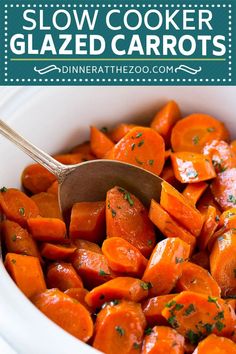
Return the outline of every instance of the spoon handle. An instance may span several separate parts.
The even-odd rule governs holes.
[[[34,160],[44,167],[50,172],[57,177],[58,181],[62,181],[64,175],[67,169],[67,167],[59,162],[43,151],[31,143],[0,119],[0,134],[1,134],[16,145]]]

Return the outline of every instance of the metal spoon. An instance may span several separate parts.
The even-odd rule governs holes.
[[[148,207],[152,198],[159,201],[160,196],[162,179],[156,175],[149,172],[143,169],[130,164],[109,160],[94,160],[85,162],[75,165],[65,165],[57,161],[49,155],[28,141],[10,127],[0,119],[0,133],[15,144],[33,159],[44,167],[54,175],[55,175],[59,183],[59,193],[58,191],[59,202],[63,217],[67,220],[70,211],[74,203],[82,201],[94,201],[105,200],[107,191],[116,185],[124,188],[137,196]]]

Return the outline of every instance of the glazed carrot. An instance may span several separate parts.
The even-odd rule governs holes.
[[[201,251],[196,253],[191,257],[190,261],[195,264],[196,264],[205,269],[209,270],[209,256],[207,251]]]
[[[230,305],[233,309],[235,312],[236,308],[236,299],[232,298],[227,298],[225,299],[224,299],[228,305]]]
[[[220,297],[221,291],[217,283],[216,282],[207,270],[195,264],[190,262],[185,262],[182,267],[182,275],[178,280],[176,285],[176,289],[178,292],[185,291],[190,291],[197,292],[211,296],[215,296]]]
[[[161,178],[170,184],[174,187],[179,190],[182,186],[181,184],[176,178],[174,174],[173,168],[171,164],[167,163],[166,163],[164,167],[160,176]]]
[[[210,180],[216,176],[215,170],[212,163],[210,159],[201,154],[186,152],[171,153],[171,159],[174,172],[176,179],[183,183],[198,183],[204,181]]]
[[[155,244],[155,237],[154,228],[148,217],[148,212],[139,200],[133,195],[121,187],[115,187],[108,191],[106,201],[106,218],[107,238],[119,236],[130,242],[134,246],[146,257],[150,256]]]
[[[46,290],[46,287],[42,270],[40,263],[38,258],[36,257],[21,255],[14,253],[7,253],[5,259],[5,266],[10,275],[17,285],[22,292],[29,298],[38,293]]]
[[[81,154],[83,153],[71,153],[69,154],[63,154],[54,156],[55,159],[60,162],[66,165],[68,165],[79,164],[79,163],[94,159],[95,158],[91,155],[92,156]]]
[[[224,226],[215,231],[209,240],[207,246],[208,251],[211,252],[214,245],[218,238],[219,238],[227,232],[226,226],[225,228]]]
[[[113,129],[109,135],[110,139],[116,143],[120,141],[129,131],[135,127],[135,125],[133,124],[126,124],[122,123],[124,124],[120,124]]]
[[[81,249],[89,250],[96,253],[102,254],[102,250],[101,249],[97,244],[86,240],[80,239],[77,239],[73,240],[73,246],[74,244],[76,248]]]
[[[52,194],[50,193],[42,192],[32,196],[31,199],[35,202],[38,207],[40,216],[44,217],[53,218],[57,218],[62,219],[62,217],[59,206],[58,199],[57,195]]]
[[[37,164],[33,164],[28,166],[24,169],[24,170],[22,174],[22,183],[24,187],[32,193],[35,194],[47,191],[47,190],[56,179],[56,177],[43,167],[41,165]]]
[[[114,144],[105,134],[96,128],[97,127],[92,126],[91,128],[90,126],[90,145],[92,153],[98,158],[103,158],[106,154],[108,152],[113,148]]]
[[[126,273],[130,275],[138,277],[142,277],[147,264],[147,259],[143,256],[139,250],[123,238],[119,237],[113,237],[107,239],[103,242],[102,251],[107,260],[109,266],[113,271],[121,273]]]
[[[229,144],[222,140],[214,140],[209,142],[204,146],[203,150],[203,154],[213,161],[212,162],[217,173],[219,173],[223,172],[227,169],[229,168],[236,167],[235,163],[230,146],[229,145]]]
[[[72,208],[70,224],[69,231],[70,237],[73,239],[79,238],[87,240],[93,242],[100,243],[105,237],[105,202],[102,201],[98,202],[83,202],[75,203]]]
[[[161,198],[160,203],[163,208],[183,226],[192,234],[195,236],[199,235],[203,225],[204,218],[198,210],[194,207],[190,201],[189,201],[180,193],[173,187],[164,181],[162,184]]]
[[[217,228],[219,223],[216,210],[215,207],[214,207],[210,205],[208,208],[208,209],[204,223],[199,237],[198,238],[197,242],[200,250],[205,250],[207,247],[210,240]]]
[[[228,169],[225,171],[217,175],[217,176],[212,183],[211,188],[211,190],[217,203],[218,203],[223,210],[226,210],[235,206],[236,204],[236,168],[231,168],[233,169]]]
[[[145,169],[158,175],[160,175],[164,165],[165,157],[165,146],[163,138],[155,131],[151,128],[139,127],[135,127],[120,140],[106,157],[107,158],[129,163]]]
[[[184,341],[185,341],[184,337],[175,330],[171,328],[164,326],[156,326],[152,328],[151,333],[146,335],[144,338],[142,349],[142,354],[179,354],[184,354],[185,350],[184,349]]]
[[[171,300],[166,306],[162,313],[172,327],[177,329],[179,333],[186,337],[192,344],[196,344],[200,340],[211,333],[224,336],[230,336],[235,326],[236,317],[232,308],[223,300],[217,297],[214,297],[207,295],[189,291],[183,291]]]
[[[154,118],[151,123],[151,128],[152,128],[158,132],[164,139],[167,145],[169,145],[170,141],[171,131],[176,122],[181,118],[181,113],[178,104],[174,101],[169,101],[161,110],[157,112]]]
[[[55,262],[57,263],[52,263],[48,268],[46,275],[46,281],[49,288],[57,288],[62,291],[66,291],[67,289],[74,288],[83,288],[83,284],[81,279],[80,277],[76,272],[74,268],[70,263],[60,262]]]
[[[198,201],[208,187],[208,184],[204,182],[200,182],[198,183],[193,183],[195,184],[190,183],[187,185],[182,194],[184,195],[184,197],[192,201],[193,205],[196,205]]]
[[[232,229],[217,239],[213,246],[212,251],[210,255],[210,269],[212,275],[219,285],[222,291],[223,296],[227,296],[235,294],[236,288],[236,260],[235,256],[236,248],[236,230]]]
[[[111,303],[101,310],[97,316],[94,331],[94,339],[93,346],[97,349],[108,354],[134,354],[140,351],[144,329],[146,325],[146,322],[140,304],[123,300],[117,304]]]
[[[190,245],[190,254],[192,254],[196,244],[196,239],[190,232],[185,229],[174,220],[155,200],[152,200],[151,203],[149,213],[149,217],[150,219],[157,227],[162,233],[165,237],[178,237],[185,242]]]
[[[70,256],[76,251],[76,247],[64,245],[58,245],[50,243],[43,243],[40,249],[40,250],[42,257],[44,257],[51,260],[62,260],[66,259]]]
[[[72,298],[76,300],[80,303],[91,313],[92,313],[92,310],[85,301],[85,298],[89,291],[83,288],[70,288],[63,292]]]
[[[57,289],[50,289],[39,294],[33,298],[33,302],[36,307],[41,311],[50,319],[65,330],[77,338],[85,342],[86,342],[92,337],[93,331],[93,323],[90,315],[87,309],[81,304],[67,295],[63,293]]]
[[[143,281],[152,283],[152,287],[150,290],[150,295],[152,296],[169,294],[168,293],[172,290],[182,273],[182,267],[185,260],[189,257],[189,253],[190,249],[189,245],[177,237],[173,238],[169,238],[162,241],[157,244],[150,258],[146,269],[142,278]]]
[[[207,142],[217,139],[218,140],[229,140],[229,133],[223,123],[208,115],[204,114],[196,113],[198,114],[193,114],[183,119],[179,120],[172,130],[171,139],[171,143],[172,147],[175,152],[186,151],[200,153]]]
[[[220,354],[236,354],[236,345],[233,341],[229,339],[224,337],[220,337],[214,334],[209,335],[209,336],[199,343],[193,354],[215,354],[216,352]]]
[[[217,215],[217,219],[219,218],[221,214],[221,210],[219,204],[215,201],[210,188],[207,188],[206,192],[202,196],[197,204],[197,208],[205,218],[208,212],[208,207],[211,206],[215,208],[216,210]]]
[[[225,227],[226,231],[227,231],[233,228],[236,228],[236,208],[231,208],[221,214],[219,222],[219,227]]]
[[[0,204],[3,212],[8,219],[14,221],[18,223],[24,227],[27,223],[27,219],[38,216],[39,214],[39,210],[35,202],[32,200],[25,194],[19,190],[11,188],[4,191],[0,193]]]
[[[7,252],[15,253],[20,254],[37,257],[41,256],[39,254],[39,253],[35,240],[33,240],[31,236],[26,229],[24,229],[18,224],[14,222],[9,220],[6,220],[2,222],[1,227],[1,232],[2,238],[6,247]]]
[[[152,327],[156,325],[168,325],[168,323],[166,319],[162,316],[162,311],[165,307],[165,305],[171,301],[176,295],[177,294],[169,294],[167,295],[163,295],[155,297],[145,300],[142,304],[142,309],[149,327]]]
[[[88,141],[85,142],[80,144],[74,147],[71,151],[71,153],[75,154],[80,153],[85,155],[86,157],[87,153],[89,155],[93,155],[94,159],[95,157],[92,153],[90,145],[90,142]]]
[[[58,182],[57,180],[53,182],[47,190],[47,193],[51,193],[57,196],[58,196]]]
[[[66,241],[66,228],[65,224],[62,220],[54,218],[46,218],[38,217],[36,218],[29,218],[27,221],[28,227],[30,232],[35,240],[47,242],[62,242],[62,243]]]
[[[85,300],[89,306],[95,309],[100,307],[106,302],[118,299],[128,300],[130,301],[139,302],[145,299],[148,295],[148,291],[151,285],[142,281],[138,279],[129,277],[118,277],[111,280],[91,290],[86,296]]]
[[[102,284],[107,281],[113,279],[114,275],[111,270],[108,266],[106,259],[103,255],[93,251],[84,249],[77,249],[77,251],[72,255],[70,259],[73,265],[77,272],[81,277],[86,288],[91,289]]]

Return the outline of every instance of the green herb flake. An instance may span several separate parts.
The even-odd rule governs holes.
[[[176,317],[177,316],[173,315],[167,319],[168,323],[174,328],[178,328],[179,327],[178,323],[176,319]]]
[[[199,140],[199,136],[195,135],[197,136],[194,136],[192,140],[194,145],[198,145],[200,138]]]
[[[13,259],[10,261],[14,264],[16,264],[16,260],[14,259]]]
[[[231,203],[236,204],[236,199],[233,195],[229,195],[227,201]]]
[[[184,312],[184,316],[187,316],[191,314],[191,313],[196,311],[194,305],[192,304],[190,304],[186,309]]]
[[[136,157],[135,158],[136,162],[140,165],[143,165],[143,162],[141,161]]]
[[[184,306],[185,305],[181,304],[177,303],[174,307],[173,311],[177,310],[177,311],[181,310]]]
[[[200,334],[193,332],[195,331],[190,330],[188,332],[187,330],[186,336],[190,342],[190,343],[194,345],[197,344],[201,336]]]
[[[190,178],[197,178],[198,176],[198,174],[196,170],[194,169],[192,169],[186,173],[186,176]]]
[[[209,323],[204,324],[203,326],[206,330],[207,334],[208,334],[212,333],[213,327],[213,325]]]
[[[217,321],[215,324],[216,329],[220,332],[222,331],[222,330],[225,326],[221,321]]]
[[[145,329],[144,333],[146,334],[144,335],[150,335],[152,332],[152,328],[148,327],[150,328]]]
[[[175,259],[175,263],[178,264],[179,263],[183,263],[184,261],[184,259],[180,257],[176,257]]]
[[[11,239],[12,239],[13,243],[14,242],[17,240],[17,236],[14,234]]]
[[[120,302],[120,300],[116,299],[112,301],[112,303],[114,306],[119,304]]]
[[[113,219],[116,215],[116,211],[113,209],[111,209],[111,212]]]
[[[224,311],[222,311],[218,312],[218,313],[214,318],[214,320],[217,320],[224,319]]]
[[[138,143],[138,147],[140,147],[144,144],[144,140],[142,140]]]
[[[170,308],[176,304],[176,301],[173,300],[171,301],[166,304],[165,305],[166,308]]]
[[[209,127],[208,129],[207,127],[207,132],[215,132],[217,130],[213,127]]]
[[[136,349],[140,349],[141,345],[140,344],[135,342],[134,344],[133,342],[133,348]]]
[[[103,133],[106,134],[108,132],[108,128],[107,127],[103,127],[99,130]]]
[[[125,334],[125,330],[120,326],[116,326],[115,329],[118,333],[120,336],[124,336]]]
[[[141,282],[140,285],[143,289],[144,290],[148,290],[152,288],[153,287],[151,283],[152,282]]]
[[[7,190],[7,188],[5,186],[1,188],[0,191],[2,192],[6,192]]]
[[[143,134],[144,133],[140,132],[136,134],[135,138],[140,138]]]
[[[19,212],[21,216],[25,216],[25,210],[22,206],[20,209],[19,207]]]
[[[148,240],[147,243],[148,246],[150,246],[154,243],[153,242],[152,240]]]
[[[98,274],[101,276],[107,276],[111,274],[105,272],[104,270],[100,269]]]
[[[217,302],[218,298],[216,297],[214,297],[208,296],[208,302],[213,303],[215,303],[218,308],[219,306]]]
[[[153,166],[154,162],[154,160],[148,160],[148,164],[151,166]]]
[[[132,206],[134,205],[134,202],[131,197],[130,193],[126,192],[124,195],[124,199],[127,200],[131,207]]]
[[[131,146],[131,147],[132,152],[135,148],[136,144],[134,142]]]
[[[215,217],[215,221],[218,222],[219,222],[220,218],[218,215]]]

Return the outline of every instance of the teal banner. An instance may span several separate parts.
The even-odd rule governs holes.
[[[0,48],[1,52],[0,65],[0,85],[163,85],[221,85],[228,86],[236,84],[236,0],[173,0],[151,1],[131,0],[93,1],[78,0],[38,1],[34,0],[28,1],[0,0]]]

